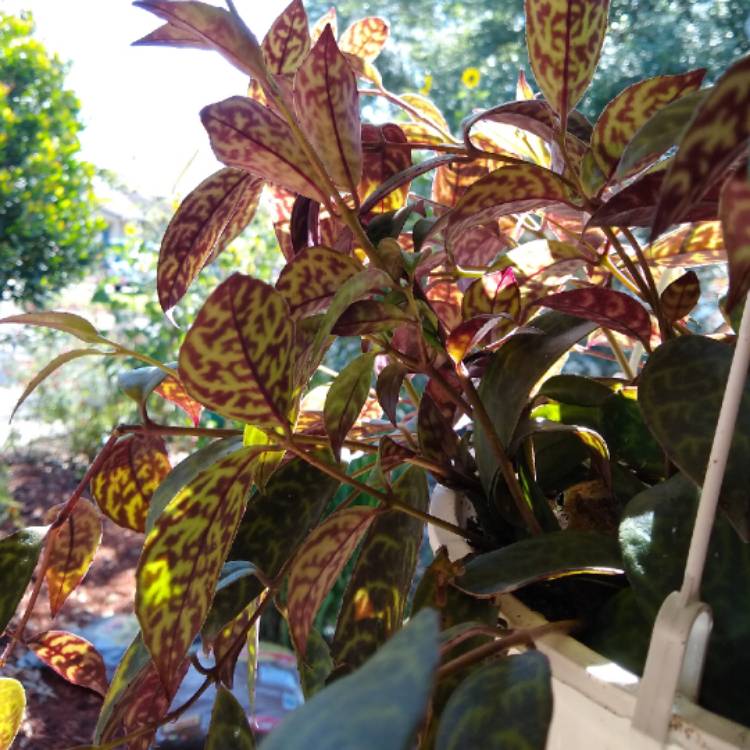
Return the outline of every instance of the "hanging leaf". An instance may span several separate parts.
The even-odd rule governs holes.
[[[278,75],[295,73],[310,49],[310,36],[308,30],[308,21],[305,9],[301,0],[293,0],[276,19],[267,33],[261,45],[266,66],[270,73]]]
[[[0,593],[0,635],[4,631],[15,612],[21,600],[34,571],[44,539],[46,528],[42,527],[30,527],[16,532],[0,540],[0,581],[4,582]]]
[[[401,627],[407,598],[413,578],[425,523],[400,511],[392,510],[379,515],[372,524],[366,534],[342,603],[331,650],[337,676],[358,668],[380,648]],[[429,500],[425,471],[413,465],[405,471],[393,487],[394,495],[402,502],[420,511],[426,512]]]
[[[382,370],[378,376],[376,384],[376,391],[379,403],[382,407],[384,412],[395,426],[398,422],[397,409],[399,401],[399,397],[402,384],[407,372],[403,365],[399,363],[390,363]]]
[[[427,458],[441,464],[448,463],[456,456],[458,445],[458,439],[453,429],[451,421],[441,410],[439,405],[430,393],[426,391],[420,401],[417,417],[417,429],[420,452]]]
[[[276,283],[276,289],[286,300],[293,319],[313,314],[325,308],[343,283],[358,273],[361,268],[360,264],[349,256],[326,247],[318,246],[304,249],[290,262],[283,268]]]
[[[319,188],[314,179],[315,171],[284,120],[269,109],[247,97],[236,96],[208,106],[201,110],[201,119],[210,137],[212,148],[217,158],[226,165],[247,171],[290,190],[321,202],[325,202],[325,193]]]
[[[26,704],[25,691],[21,683],[12,678],[0,677],[0,750],[9,750],[15,738],[22,721]]]
[[[89,641],[77,635],[62,630],[47,630],[27,643],[39,659],[70,683],[90,689],[105,697],[108,687],[104,662],[101,655]]]
[[[467,320],[478,315],[487,314],[493,315],[504,314],[516,319],[520,311],[520,291],[512,268],[507,268],[502,270],[486,274],[470,284],[464,295],[462,301],[462,317]]]
[[[648,122],[653,115],[665,106],[689,93],[695,92],[699,88],[707,70],[701,68],[683,74],[656,76],[630,85],[609,102],[600,115],[594,127],[591,139],[591,150],[606,178],[610,178],[616,170],[619,160],[628,144],[643,125]],[[624,171],[619,174],[620,180],[635,172]]]
[[[396,442],[388,436],[384,436],[380,441],[378,445],[378,462],[381,472],[385,473],[398,466],[408,461],[416,455],[412,450]]]
[[[458,236],[474,225],[483,224],[509,214],[520,213],[559,203],[577,207],[579,199],[571,188],[559,176],[547,169],[531,164],[505,166],[496,170],[473,184],[463,196],[450,215],[448,230],[450,237]]]
[[[183,384],[175,377],[166,377],[153,391],[175,405],[187,414],[195,427],[199,425],[200,420],[203,409],[203,406],[188,394]]]
[[[284,450],[261,450],[253,461],[253,475],[255,483],[260,489],[264,489],[268,481],[278,467],[284,455]],[[245,425],[243,436],[243,444],[247,447],[267,447],[276,443],[277,439],[273,434],[269,434],[251,425]]]
[[[356,301],[347,308],[334,325],[332,333],[339,336],[358,336],[392,330],[405,323],[411,322],[412,318],[407,312],[395,305],[375,300]]]
[[[228,456],[202,472],[179,492],[159,517],[146,539],[136,573],[135,609],[142,628],[144,641],[151,654],[160,678],[169,693],[176,688],[181,678],[179,669],[208,612],[220,571],[245,508],[247,493],[252,483],[249,467],[254,454],[249,448]]]
[[[342,51],[360,58],[368,62],[374,61],[380,53],[389,36],[389,26],[387,20],[377,17],[367,17],[354,22],[342,33],[339,42],[339,47]]]
[[[234,665],[241,650],[243,636],[247,629],[247,624],[254,611],[265,588],[257,578],[258,568],[249,562],[240,560],[230,560],[222,566],[211,606],[201,629],[201,635],[205,647],[214,649],[216,660],[224,653],[230,654],[231,666],[223,663],[219,670],[219,677],[227,686],[232,687],[234,675]]]
[[[645,422],[672,462],[699,486],[703,482],[733,353],[732,347],[698,335],[682,337],[665,342],[651,355],[641,374],[638,400]],[[738,416],[722,486],[719,504],[744,541],[750,540],[750,504],[746,490],[750,479],[750,388],[746,387]]]
[[[217,690],[204,750],[254,750],[255,742],[244,710],[241,705],[228,689],[220,685]]]
[[[354,194],[362,173],[362,152],[361,129],[356,78],[352,69],[339,50],[331,30],[327,27],[296,73],[294,81],[294,103],[301,126],[315,147],[330,176],[336,184]]]
[[[51,615],[55,617],[69,595],[78,585],[87,573],[101,541],[102,533],[102,523],[98,512],[92,504],[83,498],[79,498],[74,508],[62,526],[58,527],[52,541],[45,575],[49,596]],[[64,504],[59,504],[50,508],[45,517],[50,523],[54,521]]]
[[[606,31],[609,0],[525,0],[526,32],[529,59],[535,79],[546,99],[560,116],[562,124],[560,129],[565,133],[568,114],[582,97],[591,82],[598,60]]]
[[[362,210],[384,213],[398,210],[405,205],[411,180],[408,176],[402,181],[398,180],[390,189],[380,189],[388,180],[400,175],[412,165],[411,151],[398,145],[407,143],[407,138],[402,127],[393,123],[378,125],[364,123],[361,132],[363,152],[362,176],[356,192],[362,202]],[[374,195],[380,195],[375,202],[370,198]]]
[[[645,251],[646,258],[658,265],[676,267],[705,265],[720,262],[726,259],[726,254],[723,235],[720,223],[716,221],[709,221],[682,227],[661,237]]]
[[[167,312],[177,304],[200,271],[249,223],[255,213],[264,181],[260,178],[238,169],[224,168],[207,178],[184,199],[169,224],[162,240],[157,271],[157,289],[162,309]]]
[[[672,282],[665,288],[660,297],[662,312],[667,322],[674,323],[689,314],[700,300],[700,285],[698,277],[693,271],[688,271]]]
[[[454,691],[442,712],[435,745],[436,750],[454,750],[458,748],[481,747],[487,750],[505,750],[510,747],[520,750],[545,750],[552,713],[552,687],[549,661],[544,654],[532,650],[488,663],[474,670]]]
[[[725,304],[726,310],[730,311],[742,302],[750,286],[750,222],[747,218],[750,214],[750,183],[743,169],[725,183],[721,193],[720,215],[724,241],[726,247],[728,263],[729,289]]]
[[[315,614],[378,512],[376,508],[364,506],[352,506],[336,512],[330,516],[309,535],[296,555],[289,574],[288,593],[288,619],[293,641],[298,653],[306,653],[307,639]]]
[[[66,332],[89,344],[108,344],[108,340],[103,338],[89,321],[77,315],[70,313],[54,312],[40,312],[24,313],[7,317],[0,319],[0,323],[13,323],[43,327]]]
[[[650,350],[651,324],[649,314],[637,300],[629,295],[609,289],[594,287],[588,287],[546,296],[535,303],[561,312],[590,320],[603,326],[635,338],[642,342],[647,350]]]
[[[134,43],[136,45],[163,45],[208,49],[217,51],[242,72],[257,77],[263,77],[263,61],[258,41],[244,24],[239,24],[228,11],[203,2],[174,2],[170,0],[139,0],[133,4],[144,9],[167,21],[167,25],[159,29]]]
[[[750,73],[750,54],[734,63],[720,78],[706,99],[702,102],[683,135],[662,187],[661,198],[650,236],[652,241],[673,224],[680,222],[689,208],[701,199],[746,147],[750,133],[750,87],[746,84]],[[721,136],[717,138],[717,129]]]
[[[455,585],[463,591],[478,597],[489,597],[503,593],[509,593],[533,582],[570,575],[591,573],[617,575],[624,572],[616,539],[601,534],[585,531],[559,531],[528,538],[491,552],[478,555],[464,565],[464,573],[456,578]]]
[[[104,462],[91,479],[91,492],[98,506],[105,515],[120,526],[140,532],[144,531],[148,508],[153,493],[170,471],[171,467],[162,437],[145,433],[137,433],[120,439],[110,451]]]
[[[408,93],[404,93],[399,98],[405,102],[433,125],[437,130],[441,130],[446,133],[450,133],[450,128],[444,116],[438,107],[428,98],[418,94]],[[408,113],[414,119],[414,114]]]
[[[199,312],[180,349],[179,362],[180,377],[191,396],[218,413],[260,427],[275,427],[288,428],[292,397],[292,348],[294,337],[294,326],[285,300],[273,287],[249,276],[236,272],[214,290]],[[216,377],[217,367],[225,375],[221,378]]]
[[[351,675],[337,681],[320,692],[286,719],[264,742],[264,750],[338,750],[355,747],[359,750],[379,750],[411,747],[418,728],[424,720],[439,660],[438,637],[438,619],[434,610],[424,610],[417,615],[361,668]],[[335,723],[330,721],[331,716],[337,716]]]
[[[304,696],[307,701],[315,694],[325,687],[326,681],[333,669],[333,663],[327,643],[315,628],[309,631],[306,652],[303,658],[298,655],[298,669]]]

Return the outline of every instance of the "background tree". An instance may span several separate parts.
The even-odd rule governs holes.
[[[395,92],[426,90],[455,128],[472,107],[485,107],[513,99],[519,69],[524,69],[533,83],[523,36],[524,0],[411,0],[344,0],[336,3],[341,30],[351,21],[367,15],[379,15],[392,21],[392,38],[377,63],[386,87]],[[746,26],[749,16],[746,0],[712,0],[700,2],[679,0],[612,0],[608,35],[594,82],[581,106],[588,117],[595,117],[608,101],[625,86],[656,73],[673,73],[700,66],[708,68],[707,80],[713,80],[733,60],[749,48]],[[315,0],[307,5],[310,18],[315,21],[331,4],[323,0]],[[462,75],[468,68],[477,68],[481,78],[473,89],[471,77]]]
[[[41,43],[33,38],[34,24],[30,14],[15,16],[0,12],[0,289],[3,298],[36,303],[81,276],[97,255],[102,222],[96,217],[92,181],[94,167],[78,158],[80,147],[78,136],[82,126],[79,117],[79,102],[74,93],[64,87],[65,67],[57,57],[49,54]]]

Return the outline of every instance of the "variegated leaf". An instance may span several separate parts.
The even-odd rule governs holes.
[[[514,321],[507,318],[504,314],[499,315],[481,314],[462,322],[451,331],[445,344],[446,352],[457,365],[470,353],[473,348],[479,345],[488,334],[496,329],[506,329],[514,325]]]
[[[339,374],[332,383],[325,400],[324,411],[324,422],[334,455],[338,457],[343,443],[349,431],[356,421],[369,393],[375,354],[364,354],[351,361]]]
[[[188,394],[183,384],[175,377],[166,377],[153,391],[177,406],[188,415],[194,426],[198,427],[203,409],[202,405]]]
[[[305,9],[301,0],[293,0],[277,18],[262,41],[262,49],[267,68],[273,74],[294,74],[310,49],[310,36],[308,30],[308,21]]]
[[[671,323],[675,322],[686,316],[696,305],[700,297],[700,285],[698,277],[693,271],[688,271],[672,282],[665,288],[660,297],[662,312],[667,321]]]
[[[536,304],[591,321],[603,326],[635,338],[642,342],[646,349],[650,351],[651,324],[648,312],[636,299],[624,293],[605,288],[589,287],[549,295],[537,301]]]
[[[266,426],[288,428],[292,402],[294,324],[284,297],[271,286],[249,276],[235,273],[214,290],[200,310],[181,347],[179,358],[180,377],[191,396],[218,413],[261,427]]]
[[[286,299],[292,318],[297,318],[315,313],[325,308],[341,285],[359,271],[361,267],[356,260],[340,252],[322,246],[305,248],[289,263],[282,270],[276,283],[276,289]]]
[[[376,384],[376,391],[379,402],[385,413],[394,425],[397,423],[397,408],[399,400],[400,389],[407,371],[400,363],[390,363],[379,373]]]
[[[442,412],[437,402],[427,391],[421,398],[417,418],[418,441],[421,453],[426,457],[442,464],[447,463],[455,456],[458,444],[458,439],[449,420]]]
[[[135,43],[137,45],[164,45],[216,50],[241,71],[256,77],[262,77],[264,65],[260,47],[255,37],[244,24],[239,24],[228,11],[203,2],[192,1],[186,2],[171,0],[138,0],[133,4],[149,11],[167,22],[166,26],[158,29]]]
[[[627,145],[636,133],[657,111],[686,94],[697,91],[707,70],[701,68],[684,74],[656,76],[628,86],[605,107],[595,124],[591,139],[592,152],[606,178],[612,177],[617,167],[619,160]],[[620,178],[628,177],[632,172],[625,172]]]
[[[331,177],[336,184],[354,194],[362,174],[362,139],[356,78],[352,69],[339,50],[331,30],[328,26],[296,72],[294,82],[294,103],[300,123],[328,170]]]
[[[352,506],[336,512],[330,516],[309,535],[297,554],[290,570],[288,589],[288,617],[292,638],[298,653],[305,653],[308,635],[317,610],[359,542],[379,512],[376,508],[364,506]]]
[[[224,248],[249,222],[255,213],[263,184],[263,179],[234,168],[224,168],[207,178],[184,199],[166,230],[161,246],[157,271],[157,289],[162,309],[166,312],[177,304],[202,268],[216,256],[215,250]]]
[[[26,705],[26,695],[22,684],[14,678],[0,677],[0,750],[9,750],[15,738],[22,721]]]
[[[389,26],[387,20],[377,17],[367,17],[354,22],[342,33],[339,42],[339,47],[342,51],[360,58],[371,63],[379,55],[389,36]]]
[[[102,538],[102,525],[99,513],[91,503],[81,497],[64,523],[57,528],[51,542],[51,548],[45,575],[49,596],[51,614],[54,618],[69,595],[78,585],[86,574],[94,558]],[[64,504],[58,504],[48,510],[46,517],[51,524]]]
[[[473,184],[490,173],[491,168],[486,160],[474,160],[470,162],[456,162],[439,166],[435,171],[432,188],[432,200],[453,209]]]
[[[288,124],[270,109],[247,97],[236,96],[203,108],[200,117],[209,135],[214,153],[219,160],[228,166],[245,170],[294,192],[298,193],[324,203],[325,191],[320,189],[314,178],[314,168],[295,139]]]
[[[278,467],[284,456],[284,450],[261,450],[253,461],[253,473],[254,481],[257,487],[264,489],[270,478]],[[265,432],[251,425],[245,425],[243,436],[243,444],[247,447],[266,447],[276,444],[275,434]]]
[[[260,600],[256,599],[244,608],[237,616],[224,626],[211,643],[215,661],[218,666],[218,676],[220,681],[229,688],[233,687],[235,669],[238,658],[246,644],[246,640],[251,637],[249,632],[251,620],[256,610]],[[257,634],[257,619],[253,626]]]
[[[725,245],[721,226],[718,221],[713,221],[694,224],[682,227],[661,237],[644,252],[649,260],[658,265],[679,267],[704,265],[723,261],[726,257]]]
[[[512,267],[486,274],[472,283],[463,296],[461,313],[465,321],[478,315],[488,314],[492,315],[505,314],[514,319],[518,317],[520,310],[520,292]]]
[[[698,202],[747,146],[750,135],[750,54],[736,62],[724,73],[706,99],[702,102],[683,135],[662,187],[661,198],[652,229],[651,240],[655,239],[671,225],[681,221],[686,212],[694,203]]]
[[[111,450],[101,467],[93,476],[91,482],[91,492],[99,507],[106,516],[120,526],[143,532],[149,504],[153,493],[171,469],[164,441],[160,436],[137,433],[119,440]]]
[[[42,527],[30,527],[19,531],[0,539],[0,579],[3,583],[0,593],[0,635],[4,632],[7,625],[15,613],[36,566],[42,546],[46,529]]]
[[[314,44],[320,37],[326,26],[330,25],[334,37],[338,37],[337,16],[336,7],[330,7],[326,13],[317,20],[310,30],[311,42]]]
[[[416,455],[411,449],[394,441],[393,439],[386,435],[380,441],[378,445],[378,464],[382,472],[385,473],[408,461]]]
[[[205,750],[254,750],[255,742],[244,710],[239,702],[230,691],[219,685],[211,715],[211,719],[206,740]]]
[[[255,453],[250,449],[245,449],[223,459],[202,472],[179,492],[162,513],[146,539],[136,573],[135,609],[143,632],[143,640],[150,652],[162,683],[170,693],[181,681],[180,667],[208,612],[218,577],[245,508],[247,494],[252,484],[251,463]]]
[[[91,689],[104,697],[108,689],[105,666],[102,656],[88,640],[72,633],[60,630],[49,630],[40,634],[27,643],[39,659],[70,683]]]
[[[590,83],[596,67],[606,31],[609,0],[525,0],[526,34],[530,63],[537,83],[547,100],[561,117],[562,125],[561,130],[565,132],[568,113],[582,97]]]
[[[741,170],[725,183],[721,193],[720,214],[722,231],[727,254],[729,282],[729,289],[725,307],[729,311],[742,302],[750,286],[750,183],[744,170]]]
[[[450,215],[448,232],[451,237],[457,236],[476,224],[485,224],[494,219],[514,213],[520,213],[559,203],[578,208],[579,198],[568,184],[550,170],[531,164],[505,166],[496,170],[473,184],[463,196]]]
[[[404,101],[438,130],[446,133],[450,133],[450,128],[444,116],[438,107],[429,99],[418,94],[408,93],[400,95],[400,99]],[[416,119],[414,113],[406,112],[414,119]]]
[[[409,314],[396,305],[375,300],[364,300],[355,302],[347,308],[335,324],[332,330],[333,334],[341,336],[357,336],[391,330],[412,320]]]
[[[378,188],[389,179],[409,168],[412,164],[411,151],[397,146],[408,141],[401,126],[391,123],[382,125],[362,124],[363,163],[361,179],[357,189],[358,196],[363,203]],[[409,189],[410,179],[407,179],[382,196],[380,200],[369,209],[379,213],[397,210],[404,206]]]

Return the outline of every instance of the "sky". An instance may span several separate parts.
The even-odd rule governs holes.
[[[215,52],[157,47],[131,47],[131,43],[163,23],[155,16],[131,5],[129,0],[0,0],[0,9],[9,11],[32,10],[37,27],[37,38],[71,65],[66,84],[80,98],[85,129],[81,134],[82,156],[99,167],[114,171],[127,186],[145,196],[181,197],[219,167],[208,146],[208,139],[198,117],[201,107],[247,90],[247,78]],[[236,0],[235,5],[259,40],[284,6],[284,0]]]

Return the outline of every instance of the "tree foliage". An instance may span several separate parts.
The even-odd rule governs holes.
[[[56,56],[50,55],[39,41],[33,38],[34,24],[30,14],[18,16],[0,13],[0,287],[3,297],[22,302],[38,302],[82,275],[98,254],[101,223],[95,216],[95,204],[92,188],[93,167],[79,158],[79,103],[73,92],[65,88],[65,67]]]

